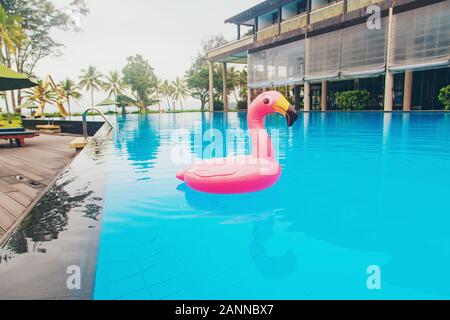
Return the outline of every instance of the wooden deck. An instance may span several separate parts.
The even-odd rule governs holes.
[[[41,134],[40,136],[28,140],[25,146],[20,148],[16,147],[10,147],[8,141],[4,140],[0,140],[0,242],[9,229],[13,227],[17,221],[21,220],[34,203],[54,180],[61,171],[74,157],[75,151],[69,147],[70,142],[74,139],[74,136],[66,136]]]

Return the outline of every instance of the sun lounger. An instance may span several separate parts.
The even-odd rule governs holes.
[[[35,137],[40,135],[36,132],[32,131],[25,131],[24,129],[20,128],[11,128],[9,129],[0,129],[0,139],[3,140],[10,140],[11,145],[12,144],[14,140],[15,141],[19,147],[24,146],[25,144],[25,139]]]

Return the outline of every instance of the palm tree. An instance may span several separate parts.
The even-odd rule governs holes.
[[[42,116],[44,111],[45,105],[48,103],[54,103],[58,100],[54,90],[50,87],[49,83],[45,83],[42,81],[38,81],[38,86],[35,87],[29,90],[25,91],[25,95],[24,97],[27,101],[27,103],[38,103],[39,107],[36,113],[37,116]]]
[[[59,83],[59,87],[60,87],[62,92],[61,92],[65,100],[67,100],[69,116],[71,115],[71,111],[70,102],[71,99],[78,100],[82,97],[82,94],[78,91],[79,87],[77,86],[76,86],[75,82],[69,79],[67,79]]]
[[[6,57],[3,57],[3,52],[0,51],[2,61],[6,58],[9,68],[11,65],[11,61],[9,55],[10,53],[14,53],[18,47],[20,47],[26,38],[26,36],[22,28],[22,18],[18,16],[10,15],[7,14],[5,9],[0,5],[0,46],[5,48]]]
[[[112,71],[106,76],[106,80],[103,87],[108,93],[108,95],[109,99],[112,95],[113,96],[115,101],[117,100],[117,96],[122,95],[123,95],[126,88],[127,88],[126,84],[124,84],[120,76],[119,72],[115,71]],[[116,106],[116,114],[117,112],[117,104]]]
[[[159,112],[161,113],[162,111],[160,99],[161,96],[163,96],[162,89],[163,85],[163,81],[160,79],[159,78],[155,78],[154,84],[153,88],[155,97],[158,102]]]
[[[166,80],[162,83],[161,88],[161,92],[162,96],[166,98],[168,106],[168,107],[169,112],[171,108],[169,99],[173,97],[173,88],[170,83]]]
[[[175,100],[180,102],[181,109],[183,112],[183,106],[182,101],[185,100],[188,95],[189,95],[189,91],[186,82],[185,78],[183,78],[177,77],[175,81],[172,82],[173,92],[173,96]]]
[[[6,92],[0,92],[0,97],[3,98],[4,98],[6,107],[7,115],[7,119],[9,124],[13,123],[12,122],[12,116],[10,111],[9,108],[8,98],[7,97]],[[1,113],[0,115],[1,117]]]
[[[114,96],[116,100],[118,95],[123,95],[125,90],[126,90],[127,86],[122,80],[118,71],[112,71],[106,76],[106,80],[104,83],[104,88],[108,93],[108,97]]]
[[[22,18],[18,16],[12,15],[8,15],[5,9],[0,5],[0,62],[7,64],[7,66],[11,68],[11,53],[15,52],[17,48],[21,47],[26,38],[26,36],[22,28]],[[17,107],[14,91],[11,91],[11,97],[14,111],[20,112],[20,110],[17,110]],[[6,103],[8,103],[7,99],[5,95]],[[5,56],[3,53],[3,47],[4,48]]]
[[[87,70],[83,69],[80,77],[80,81],[79,85],[80,87],[85,89],[90,92],[91,98],[91,106],[94,107],[94,91],[99,90],[103,88],[104,84],[102,80],[103,75],[98,71],[96,67],[92,66],[89,66]]]

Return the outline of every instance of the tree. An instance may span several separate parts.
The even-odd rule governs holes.
[[[137,101],[125,95],[118,95],[116,99],[119,108],[120,107],[122,110],[122,114],[125,115],[126,113],[126,109],[124,108],[131,106],[137,106]]]
[[[11,55],[10,60],[16,71],[31,76],[38,62],[47,57],[52,55],[56,56],[61,54],[62,44],[56,41],[53,36],[55,30],[69,30],[80,31],[79,20],[89,13],[85,0],[72,0],[65,8],[57,8],[51,0],[0,0],[0,5],[5,9],[7,14],[11,16],[21,17],[20,21],[25,37],[22,38],[22,45],[15,50]],[[19,90],[17,96],[17,104],[15,96],[13,99],[13,105],[20,105],[22,98],[21,90]]]
[[[446,110],[450,110],[450,85],[443,87],[440,91],[438,97],[439,101],[441,102],[445,109]]]
[[[160,98],[162,95],[162,86],[163,82],[161,79],[157,78],[156,78],[154,82],[154,92],[153,90],[156,99],[158,102],[159,111],[161,114],[162,110]]]
[[[189,90],[187,86],[186,81],[184,78],[177,77],[175,81],[172,82],[173,94],[173,96],[175,100],[180,102],[181,109],[183,112],[183,106],[182,101],[186,99],[186,98],[189,94]]]
[[[206,105],[209,101],[209,84],[208,67],[204,66],[196,70],[193,65],[186,75],[186,80],[187,86],[191,93],[191,96],[195,99],[200,100],[201,106],[201,110],[204,111]]]
[[[237,71],[237,75],[235,79],[235,87],[238,93],[238,100],[241,101],[247,101],[248,93],[248,76],[247,69],[243,68],[241,71]]]
[[[77,100],[81,98],[82,94],[78,91],[79,87],[77,86],[76,86],[75,82],[69,79],[65,79],[67,80],[62,81],[59,85],[62,90],[62,93],[65,99],[66,101],[67,99],[68,109],[69,115],[71,115],[71,111],[70,102],[71,99]]]
[[[161,86],[161,92],[163,97],[165,97],[168,105],[168,109],[169,111],[171,110],[170,101],[174,94],[174,90],[170,83],[166,80],[165,80]]]
[[[106,77],[106,81],[104,84],[104,88],[108,93],[108,97],[114,96],[114,100],[117,100],[117,96],[122,95],[126,89],[127,86],[124,84],[118,71],[111,71]],[[117,104],[116,106],[116,113],[117,111]]]
[[[57,98],[56,94],[49,84],[42,81],[38,81],[38,86],[32,88],[26,91],[24,96],[28,103],[36,103],[39,105],[38,114],[42,114],[47,103],[51,103],[52,104],[56,102]]]
[[[209,101],[209,72],[207,54],[210,50],[219,46],[226,44],[227,42],[222,35],[216,35],[203,42],[201,50],[198,53],[186,75],[186,82],[193,98],[200,100],[202,112]],[[215,99],[223,99],[223,66],[216,64],[213,69],[214,75],[213,79]],[[234,81],[229,77],[227,83],[228,92],[232,92],[234,89]]]
[[[7,63],[10,68],[11,66],[11,61],[10,54],[15,53],[17,48],[21,46],[26,37],[21,25],[22,21],[21,17],[13,15],[8,15],[3,7],[0,6],[0,57],[3,63]]]
[[[108,96],[111,97],[113,96],[116,99],[118,95],[122,95],[124,92],[126,88],[126,86],[123,82],[118,71],[114,71],[112,72],[111,72],[106,76],[106,80],[104,84],[104,90],[108,91]]]
[[[123,82],[128,85],[135,94],[141,110],[141,112],[145,112],[147,106],[148,106],[155,102],[155,101],[149,98],[149,95],[154,91],[155,85],[157,78],[154,73],[154,71],[149,62],[140,55],[135,55],[137,56],[127,58],[128,63],[127,64],[122,71],[123,75]]]
[[[5,64],[11,68],[11,54],[15,53],[17,49],[21,47],[23,42],[26,38],[21,25],[22,21],[21,17],[14,15],[8,15],[4,8],[0,5],[0,62]],[[11,91],[11,97],[13,108],[15,112],[21,112],[20,108],[17,108],[17,104],[15,98],[14,91]],[[9,115],[9,107],[7,97],[5,94],[5,99],[8,111]]]
[[[366,90],[353,90],[347,91],[337,92],[335,95],[338,106],[340,109],[348,111],[353,110],[364,110],[368,106],[370,99],[370,93]]]
[[[22,17],[22,27],[27,37],[23,47],[16,51],[14,58],[18,72],[24,73],[28,75],[32,74],[37,63],[44,58],[50,55],[58,55],[63,45],[55,41],[52,36],[53,31],[58,29],[80,31],[79,20],[82,16],[88,15],[89,11],[84,0],[73,0],[64,8],[57,8],[51,0],[0,0],[0,4],[6,11],[10,15],[14,15]]]
[[[85,89],[90,92],[91,96],[91,107],[94,107],[94,91],[101,90],[99,89],[103,88],[104,84],[102,80],[102,74],[98,71],[96,67],[92,66],[90,66],[86,69],[82,70],[82,74],[80,76],[80,81],[79,85],[80,87]]]

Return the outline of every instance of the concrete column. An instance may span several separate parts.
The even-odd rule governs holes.
[[[387,73],[386,71],[385,83],[384,102],[384,111],[392,111],[393,109],[393,94],[394,78],[393,74],[388,71]]]
[[[214,110],[214,78],[213,63],[210,61],[208,61],[209,73],[209,108],[210,112],[213,112]]]
[[[310,83],[306,82],[304,84],[304,111],[308,112],[311,111],[311,105],[310,88]]]
[[[387,42],[388,43],[387,48],[387,58],[386,56],[387,66],[385,80],[384,104],[384,111],[393,111],[393,94],[394,78],[393,74],[389,70],[390,60],[392,44],[393,30],[392,26],[393,22],[393,8],[389,8],[388,30],[387,37],[388,37]]]
[[[224,107],[223,111],[226,112],[228,112],[228,98],[227,79],[227,63],[224,62],[223,65],[223,101]]]
[[[312,0],[306,0],[306,4],[307,4],[306,8],[306,12],[307,16],[306,15],[307,20],[307,24],[309,27],[310,23],[310,14],[311,10]]]
[[[251,88],[247,88],[247,109],[249,108],[252,101],[252,90]]]
[[[404,88],[403,99],[404,97],[403,104],[403,111],[409,111],[411,110],[412,98],[412,94],[413,76],[413,72],[411,71],[406,71],[405,73]]]
[[[321,98],[321,111],[323,111],[323,112],[327,111],[327,90],[328,84],[327,86],[327,81],[322,81]]]
[[[279,7],[278,10],[278,34],[281,34],[281,28],[282,18],[283,20],[282,15],[282,7]]]
[[[295,85],[294,88],[294,94],[295,108],[296,110],[300,110],[301,109],[300,100],[300,85]]]

